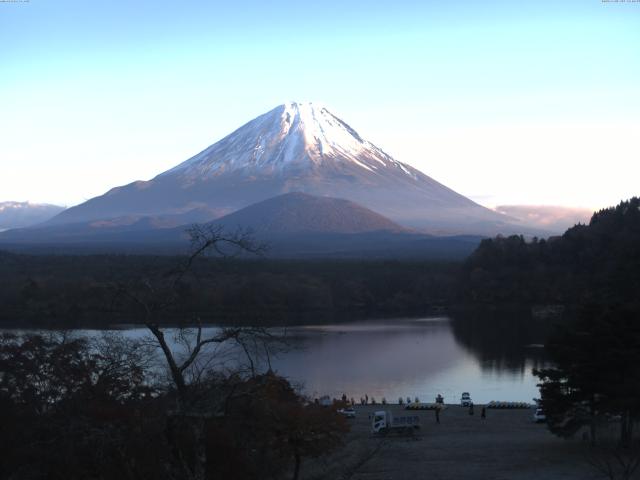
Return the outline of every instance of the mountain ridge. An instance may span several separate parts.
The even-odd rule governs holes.
[[[131,215],[156,215],[181,213],[195,206],[203,206],[221,212],[230,213],[257,202],[285,193],[298,191],[313,195],[347,199],[360,204],[404,226],[432,233],[458,233],[491,234],[512,232],[508,217],[481,206],[407,164],[398,161],[362,137],[348,124],[327,110],[314,104],[289,102],[257,117],[189,159],[147,181],[139,181],[113,188],[103,195],[71,208],[51,220],[49,224],[61,224]]]
[[[268,245],[266,256],[272,258],[432,258],[449,259],[462,258],[471,253],[480,241],[480,237],[436,237],[404,228],[381,215],[351,201],[294,192],[267,199],[205,224],[220,228],[230,235],[237,231],[250,231],[255,242]],[[186,253],[189,249],[189,236],[185,225],[171,227],[174,217],[120,217],[115,219],[60,225],[51,225],[35,228],[18,229],[0,234],[0,247],[13,251],[45,253],[102,253],[106,252],[121,253],[171,254]],[[194,213],[207,216],[207,212],[198,211]]]
[[[399,233],[411,233],[412,231],[397,224],[385,217],[375,212],[349,200],[326,197],[320,197],[298,192],[290,192],[251,205],[218,219],[212,223],[223,225],[227,228],[249,228],[258,234],[279,235],[297,233],[337,233],[350,234],[380,231]]]

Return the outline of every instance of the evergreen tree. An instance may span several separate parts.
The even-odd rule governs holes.
[[[560,436],[569,436],[585,425],[590,425],[592,443],[596,440],[597,423],[606,416],[620,418],[620,441],[622,445],[629,445],[632,438],[632,425],[640,419],[640,311],[629,306],[607,307],[593,305],[580,309],[576,322],[563,328],[547,343],[547,349],[556,367],[535,371],[541,380],[542,405],[546,413],[550,430]]]

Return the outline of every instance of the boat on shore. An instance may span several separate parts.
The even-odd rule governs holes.
[[[526,402],[520,402],[498,401],[490,401],[486,406],[486,408],[493,409],[529,409],[534,406]]]

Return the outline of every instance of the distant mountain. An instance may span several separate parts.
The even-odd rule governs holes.
[[[529,227],[547,231],[551,234],[561,234],[569,228],[579,223],[587,224],[594,212],[590,209],[569,207],[540,205],[502,205],[495,207],[495,210],[516,220],[523,225]]]
[[[65,244],[81,242],[137,242],[142,240],[153,243],[161,243],[179,241],[187,225],[198,223],[205,223],[219,216],[214,212],[207,209],[194,209],[180,214],[151,216],[126,216],[109,219],[81,222],[61,225],[47,224],[24,228],[18,228],[0,233],[0,247],[5,243],[50,244]]]
[[[261,115],[190,159],[148,181],[139,181],[112,189],[107,193],[65,211],[50,221],[51,226],[123,217],[170,215],[199,207],[205,207],[220,212],[231,213],[254,203],[289,192],[299,192],[350,200],[387,217],[398,224],[432,233],[475,233],[490,234],[514,232],[522,226],[511,226],[509,217],[481,206],[441,184],[407,164],[398,161],[361,137],[350,125],[317,104],[289,102]]]
[[[289,193],[259,202],[208,223],[232,233],[239,229],[251,230],[256,242],[268,245],[266,256],[278,258],[432,258],[445,259],[462,258],[473,252],[482,237],[472,236],[445,237],[423,234],[403,227],[379,214],[348,200],[315,196],[301,193]],[[185,221],[187,217],[180,216],[128,217],[12,230],[0,234],[0,248],[16,251],[51,253],[91,253],[110,252],[133,253],[185,253],[189,247],[189,240],[185,225],[174,227],[171,223]],[[205,217],[212,212],[198,211]],[[190,210],[188,218],[193,218],[194,212]]]
[[[39,204],[28,202],[18,202],[8,201],[6,202],[0,202],[0,231],[15,228],[21,228],[37,224],[48,220],[63,211],[64,207],[46,204]]]
[[[225,216],[214,222],[222,225],[226,228],[248,228],[261,235],[282,236],[294,233],[331,233],[350,234],[379,231],[384,231],[396,233],[410,233],[409,229],[404,228],[385,217],[351,201],[341,199],[315,196],[297,192],[282,195],[262,201]]]

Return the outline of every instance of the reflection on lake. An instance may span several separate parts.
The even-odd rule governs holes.
[[[271,365],[274,370],[302,388],[307,395],[314,397],[325,395],[340,397],[343,393],[358,400],[366,395],[379,401],[384,397],[391,402],[397,402],[398,397],[419,397],[421,401],[431,402],[439,392],[447,403],[458,402],[462,391],[469,391],[474,402],[478,404],[492,400],[525,401],[530,402],[539,395],[532,369],[544,365],[544,354],[539,345],[544,341],[544,335],[539,322],[520,321],[512,316],[504,318],[457,317],[455,321],[445,317],[432,317],[420,319],[391,319],[311,326],[297,326],[287,328],[288,349],[271,358]],[[226,367],[233,365],[238,352],[224,352],[219,348],[216,352],[216,358],[227,362]],[[141,338],[149,335],[145,329],[135,328],[119,332],[130,338]],[[82,330],[79,334],[100,335],[98,331]],[[218,369],[226,366],[216,363]]]
[[[530,401],[539,395],[532,369],[543,364],[542,349],[527,347],[531,342],[523,336],[509,339],[504,338],[506,350],[481,350],[490,345],[476,342],[473,328],[464,328],[444,317],[419,319],[396,319],[380,321],[356,322],[347,324],[298,327],[290,330],[295,344],[303,348],[290,351],[274,360],[272,364],[277,371],[294,381],[301,381],[306,392],[314,397],[325,394],[338,397],[344,393],[357,400],[365,394],[378,400],[385,396],[388,401],[396,402],[399,396],[417,396],[423,401],[432,401],[439,392],[447,402],[457,402],[463,390],[471,392],[474,402],[483,403],[493,400]]]

